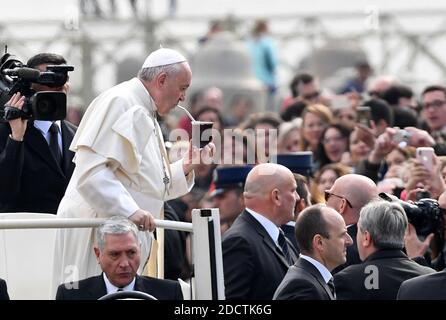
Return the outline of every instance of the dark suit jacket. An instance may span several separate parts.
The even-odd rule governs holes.
[[[335,300],[335,299],[318,269],[308,261],[300,257],[295,264],[289,268],[287,273],[273,296],[275,300]]]
[[[9,296],[7,290],[7,285],[5,281],[6,280],[0,279],[0,300],[9,300]]]
[[[276,289],[285,275],[289,266],[283,254],[260,223],[248,212],[244,211],[237,218],[229,229],[223,234],[222,245],[225,284],[225,291],[226,299],[246,299],[271,300]],[[290,248],[290,253],[293,257],[295,262],[297,254],[288,239],[287,241]]]
[[[356,240],[357,232],[357,224],[356,224],[349,226],[347,229],[348,234],[349,234],[353,241],[352,245],[348,246],[347,248],[346,263],[335,268],[332,272],[332,274],[335,274],[339,272],[349,266],[362,263],[360,259]]]
[[[407,280],[402,283],[398,293],[397,300],[446,300],[446,270],[443,271],[427,275],[417,277]]]
[[[300,252],[298,245],[295,233],[295,227],[290,225],[286,225],[286,224],[279,227],[283,230],[284,234],[292,244],[296,250],[299,255]]]
[[[74,153],[68,150],[76,130],[75,126],[65,121],[61,121],[61,129],[63,149],[63,169],[57,164],[44,137],[30,120],[25,133],[23,142],[18,142],[8,138],[11,132],[9,123],[0,123],[0,212],[36,212],[56,214],[58,206],[63,196],[74,169],[73,157]]]
[[[107,294],[106,287],[102,273],[101,275],[85,279],[78,282],[78,289],[68,289],[65,284],[59,285],[56,296],[56,300],[96,300]],[[140,291],[152,295],[159,300],[184,300],[179,282],[165,279],[160,279],[142,276],[137,276],[135,283],[135,291]]]
[[[418,264],[409,258],[400,250],[380,250],[370,255],[364,262],[365,263],[350,266],[338,273],[334,275],[334,280],[338,299],[367,300],[395,300],[400,286],[403,281],[422,275],[436,272],[432,269]]]

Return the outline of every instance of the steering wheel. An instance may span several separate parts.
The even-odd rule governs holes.
[[[120,292],[116,292],[108,294],[107,294],[99,298],[98,300],[115,300],[128,299],[149,300],[158,300],[158,299],[151,295],[143,292],[137,291],[118,291]]]

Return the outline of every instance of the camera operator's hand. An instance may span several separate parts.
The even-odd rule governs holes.
[[[434,236],[434,233],[429,234],[424,241],[420,241],[416,233],[416,229],[410,222],[404,238],[406,251],[408,257],[411,258],[419,257],[424,255],[428,249],[431,242]]]
[[[154,218],[150,212],[140,209],[139,208],[136,212],[129,217],[130,220],[135,223],[140,231],[145,231],[147,230],[151,232],[155,229],[155,223]]]
[[[26,130],[27,124],[27,119],[23,119],[19,118],[18,119],[14,119],[9,121],[9,122],[11,129],[11,138],[17,141],[23,141],[23,138]],[[5,105],[5,106],[14,107],[20,109],[22,109],[23,106],[25,101],[25,97],[23,96],[18,92],[11,97],[11,98]]]

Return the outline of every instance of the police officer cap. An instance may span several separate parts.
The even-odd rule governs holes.
[[[313,161],[313,155],[311,151],[301,151],[303,152],[298,152],[283,154],[277,154],[277,163],[282,165],[290,169],[293,173],[297,173],[308,177],[312,175]]]
[[[224,192],[230,189],[243,189],[245,184],[246,178],[253,166],[245,166],[218,167],[214,170],[213,177],[213,182],[215,186],[215,190],[211,194],[211,196],[215,196]]]
[[[146,59],[142,67],[143,69],[146,68],[156,67],[161,66],[184,62],[188,60],[182,55],[182,54],[172,49],[166,48],[161,48],[157,50],[152,52]]]

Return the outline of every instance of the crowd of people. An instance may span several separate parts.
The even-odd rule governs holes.
[[[410,87],[387,76],[370,79],[372,68],[365,62],[358,63],[358,77],[350,80],[338,94],[326,95],[316,74],[301,72],[290,81],[290,94],[278,109],[272,105],[274,98],[265,106],[253,106],[250,98],[239,94],[225,107],[225,95],[219,87],[209,87],[190,96],[190,112],[197,121],[213,122],[211,142],[201,149],[192,143],[193,125],[187,115],[179,119],[171,118],[168,113],[186,98],[186,92],[192,80],[192,71],[185,57],[175,50],[163,48],[150,53],[135,77],[104,92],[91,102],[77,128],[65,120],[51,121],[16,119],[0,124],[0,212],[41,212],[66,217],[96,217],[109,218],[99,229],[61,229],[57,231],[53,285],[57,299],[95,299],[119,291],[142,291],[158,298],[175,300],[184,298],[177,279],[190,280],[193,273],[189,236],[184,232],[155,230],[154,218],[190,222],[192,208],[218,208],[220,213],[225,290],[226,299],[262,300],[303,299],[325,300],[346,299],[446,299],[440,281],[445,285],[444,224],[446,205],[446,87],[433,83],[425,88],[418,99]],[[53,54],[39,54],[30,59],[26,65],[44,71],[48,65],[67,63],[63,57]],[[157,255],[155,243],[164,247],[164,269],[150,270],[150,259]],[[18,92],[5,105],[19,109],[23,107],[24,97]],[[417,156],[419,148],[432,148],[433,154],[426,159]],[[33,89],[68,92],[68,85],[58,88],[47,88],[33,84]],[[357,110],[361,107],[370,109],[370,118],[365,121]],[[8,298],[6,283],[0,280],[0,298]],[[66,269],[75,265],[77,278],[67,278]],[[259,24],[256,36],[260,39],[267,30],[266,24]],[[409,212],[404,202],[415,203],[416,213]],[[431,198],[428,209],[420,198]],[[267,88],[272,95],[276,88],[271,84]],[[281,111],[251,112],[256,109]],[[435,226],[423,232],[429,222]]]

